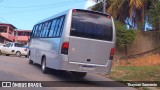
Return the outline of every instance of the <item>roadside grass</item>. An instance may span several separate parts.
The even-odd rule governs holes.
[[[116,81],[133,81],[133,83],[139,81],[160,81],[160,54],[148,54],[150,55],[146,55],[139,57],[135,58],[131,58],[127,60],[123,60],[123,59],[121,60],[115,59],[113,65],[112,69],[111,74],[107,76],[107,75],[105,76],[112,79]],[[158,87],[136,87],[136,89],[141,90],[160,90],[160,88]]]
[[[110,76],[109,74],[109,78],[110,78],[117,81],[134,81],[132,82],[136,81],[134,82],[139,81],[160,81],[160,66],[114,66],[112,69]],[[160,88],[156,87],[150,87],[152,88],[146,87],[136,87],[136,89],[141,90],[159,90]]]
[[[109,76],[110,78],[115,80],[118,81],[160,81],[160,66],[116,66],[112,68],[112,71],[110,75]]]

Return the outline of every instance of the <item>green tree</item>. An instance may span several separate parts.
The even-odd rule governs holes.
[[[132,44],[135,39],[136,34],[135,31],[130,29],[129,31],[126,26],[126,25],[117,21],[115,22],[117,33],[116,37],[117,35],[116,40],[117,38],[116,43],[119,48],[124,48],[125,50],[126,57],[128,55],[127,48],[128,46]]]
[[[153,29],[157,31],[160,30],[160,0],[153,0],[152,3],[151,7],[148,13],[148,20],[150,24],[151,24]]]
[[[107,12],[108,13],[112,15],[116,21],[117,20],[118,20],[123,23],[126,23],[126,20],[128,20],[129,24],[128,22],[127,24],[131,27],[129,28],[138,27],[139,29],[139,27],[142,28],[140,27],[144,27],[140,25],[145,25],[144,22],[145,24],[146,15],[148,14],[146,14],[151,2],[151,0],[106,0],[107,6],[106,8]],[[97,8],[101,6],[99,6],[97,7],[96,8],[99,9]],[[95,9],[95,8],[93,9],[94,11]],[[141,23],[143,24],[140,24]]]

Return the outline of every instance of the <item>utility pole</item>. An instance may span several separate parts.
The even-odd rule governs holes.
[[[106,0],[103,0],[103,13],[106,13]]]

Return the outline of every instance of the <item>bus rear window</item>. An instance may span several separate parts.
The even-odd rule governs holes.
[[[71,30],[70,35],[73,36],[87,38],[96,39],[101,40],[112,41],[113,33],[112,25],[112,21],[111,18],[108,18],[107,15],[100,14],[84,11],[73,11],[72,18]]]

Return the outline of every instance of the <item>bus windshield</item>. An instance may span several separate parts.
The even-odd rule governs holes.
[[[90,12],[78,10],[74,11],[73,10],[72,19],[71,30],[70,35],[73,36],[87,38],[96,39],[101,40],[112,41],[113,32],[112,27],[112,19],[106,15]]]

